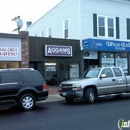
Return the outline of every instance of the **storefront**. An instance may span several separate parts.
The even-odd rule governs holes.
[[[7,68],[16,68],[25,67],[29,67],[29,59],[28,46],[28,42],[26,38],[27,38],[28,34],[29,33],[19,34],[8,34],[0,33],[0,69]]]
[[[14,39],[10,38],[12,39],[6,38],[7,39],[3,38],[0,38],[0,68],[18,68],[20,64],[19,63],[21,60],[21,39]],[[6,44],[3,44],[4,43]]]
[[[129,62],[130,46],[130,42],[122,41],[107,40],[95,39],[86,39],[82,41],[82,45],[84,53],[84,57],[87,52],[92,55],[91,53],[93,52],[95,63],[93,67],[100,66],[98,67],[103,67],[114,66],[121,67],[124,71],[124,73],[129,74],[130,72],[128,67],[130,63]],[[84,64],[88,63],[88,59],[89,61],[88,68],[90,68],[92,63],[91,63],[93,59],[89,57],[91,56],[89,55],[84,58]]]
[[[76,78],[80,75],[83,61],[83,57],[81,60],[81,55],[80,42],[81,41],[77,40],[62,39],[50,38],[32,37],[29,37],[30,51],[30,67],[37,69],[43,75],[46,80],[48,85],[52,86],[53,85],[57,85],[61,82],[66,80]]]

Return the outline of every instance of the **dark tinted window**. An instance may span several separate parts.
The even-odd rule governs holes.
[[[43,81],[44,80],[42,76],[40,75],[41,74],[36,71],[24,71],[22,72],[21,73],[23,77],[26,82],[34,82]]]
[[[15,72],[13,74],[14,78],[14,82],[19,82],[20,80],[19,74]]]
[[[118,77],[122,76],[122,74],[119,68],[113,68],[113,70],[115,74],[116,77]]]
[[[20,81],[18,73],[14,72],[1,72],[1,81],[2,83],[6,83],[19,82]]]

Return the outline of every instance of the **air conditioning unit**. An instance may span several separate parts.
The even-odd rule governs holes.
[[[98,53],[95,51],[84,51],[84,59],[97,59],[98,57]]]

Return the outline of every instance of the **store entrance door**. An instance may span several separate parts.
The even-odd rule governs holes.
[[[99,66],[99,59],[85,59],[84,62],[84,68],[85,70],[90,68],[94,68]]]
[[[52,86],[59,85],[61,82],[66,80],[70,78],[69,77],[68,72],[69,74],[68,69],[68,63],[45,63],[44,68],[45,68],[44,71],[44,75],[47,85]]]
[[[57,85],[57,63],[45,63],[44,68],[45,72],[44,70],[44,75],[47,85],[52,86]]]
[[[68,65],[68,63],[58,63],[57,68],[57,72],[58,80],[57,81],[58,85],[63,81],[70,79],[69,78]]]

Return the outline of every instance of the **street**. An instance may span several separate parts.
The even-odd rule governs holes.
[[[102,98],[97,99],[95,103],[90,105],[85,103],[84,101],[75,101],[74,103],[70,104],[66,103],[66,101],[46,102],[42,103],[38,103],[36,108],[34,110],[25,112],[15,108],[7,109],[0,109],[0,130],[119,130],[118,125],[117,127],[118,120],[122,118],[126,121],[130,120],[130,96],[125,96],[119,99],[113,99],[112,97]]]

